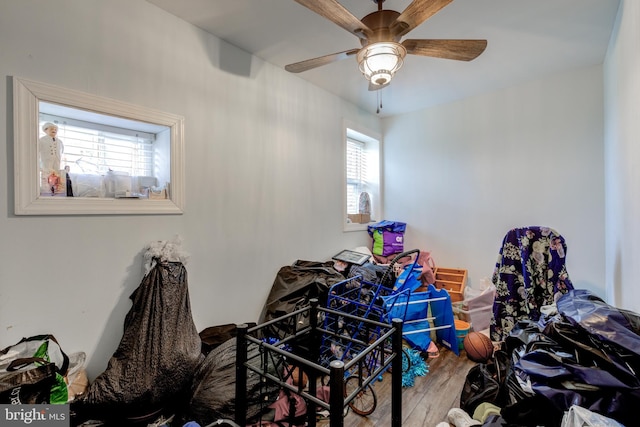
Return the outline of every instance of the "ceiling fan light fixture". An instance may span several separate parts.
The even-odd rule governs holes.
[[[398,43],[394,42],[376,42],[363,47],[358,53],[357,58],[360,70],[367,79],[374,85],[384,85],[389,83],[393,76],[403,65],[403,60],[407,53],[405,47]]]

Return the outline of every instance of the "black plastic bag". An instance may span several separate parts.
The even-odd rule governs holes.
[[[637,374],[640,370],[640,336],[637,331],[638,315],[627,311],[622,311],[608,304],[598,297],[585,290],[574,290],[559,300],[557,304],[560,313],[574,329],[580,331],[580,335],[589,337],[586,347],[592,347],[613,365],[615,370],[619,373],[623,372],[637,388],[640,384]]]
[[[235,324],[225,324],[221,325],[218,325],[206,328],[199,333],[202,343],[202,353],[206,356],[209,352],[230,339],[236,337],[237,325]],[[256,326],[256,323],[248,322],[247,324],[249,328]]]
[[[193,375],[201,359],[201,341],[192,318],[187,283],[186,269],[181,262],[158,262],[143,279],[141,284],[130,297],[133,304],[125,319],[123,336],[117,349],[109,361],[106,370],[91,383],[83,397],[71,406],[79,414],[100,419],[108,419],[115,416],[126,418],[152,413],[160,408],[176,406],[189,390]]]
[[[261,324],[295,311],[309,305],[309,299],[317,298],[321,307],[326,307],[328,291],[331,286],[345,279],[345,276],[333,268],[333,261],[322,262],[298,260],[293,265],[281,267],[277,274],[266,302],[258,321]],[[279,322],[266,328],[263,332],[266,337],[272,337],[282,339],[292,334],[297,327],[308,325],[308,319],[302,316],[296,319],[292,318],[290,324]]]
[[[558,425],[562,416],[571,406],[576,405],[607,416],[626,425],[635,425],[637,417],[636,408],[640,407],[640,379],[637,374],[640,370],[640,337],[635,326],[637,315],[627,312],[621,312],[585,290],[572,290],[557,301],[559,315],[545,325],[543,331],[533,322],[515,325],[505,343],[513,352],[513,375],[508,381],[510,394],[518,395],[518,384],[535,394],[535,398],[520,398],[503,409],[502,414],[505,420],[516,424],[525,425],[532,420],[534,424]]]
[[[493,357],[486,363],[480,363],[471,368],[467,374],[460,398],[460,407],[468,413],[472,414],[475,410],[477,406],[484,402],[488,402],[501,407],[505,404],[507,395],[506,394],[505,381],[509,372],[510,362],[507,354],[503,351],[495,351]]]
[[[194,375],[190,401],[187,410],[186,419],[193,420],[203,426],[208,425],[219,419],[235,419],[236,365],[236,353],[237,343],[236,338],[231,338],[211,351],[202,362]],[[247,369],[247,379],[246,416],[248,420],[262,412],[277,398],[280,387],[271,381],[262,381],[261,376],[252,370]],[[248,347],[247,361],[258,370],[266,371],[277,378],[279,366],[283,363],[282,358],[278,357],[274,360],[271,355],[266,361],[267,366],[263,365],[264,361],[258,345],[250,343]]]

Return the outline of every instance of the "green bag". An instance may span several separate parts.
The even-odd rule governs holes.
[[[42,359],[28,358],[14,360],[4,371],[0,372],[0,404],[9,404],[13,405],[24,404],[44,404],[49,403],[51,388],[55,381],[56,377],[56,368],[54,364],[47,362]]]
[[[40,335],[27,338],[24,338],[19,342],[0,351],[0,379],[3,375],[7,376],[17,370],[24,371],[37,368],[50,363],[55,365],[55,378],[51,384],[48,403],[57,404],[65,404],[68,400],[68,388],[64,377],[69,367],[69,359],[62,349],[53,335]]]

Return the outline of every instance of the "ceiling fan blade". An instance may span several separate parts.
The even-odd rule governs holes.
[[[390,28],[392,35],[397,38],[401,37],[425,21],[453,1],[454,0],[413,0],[411,4],[400,14]]]
[[[339,3],[335,0],[295,0],[296,2],[331,21],[341,27],[360,38],[365,40],[374,32]]]
[[[285,70],[294,73],[299,73],[305,71],[328,64],[334,62],[348,58],[348,57],[356,54],[361,49],[352,49],[346,51],[340,52],[319,57],[291,64],[285,66]]]
[[[467,40],[445,39],[440,40],[420,39],[407,39],[401,43],[406,49],[409,54],[465,61],[469,61],[478,57],[485,49],[487,45],[487,40]]]

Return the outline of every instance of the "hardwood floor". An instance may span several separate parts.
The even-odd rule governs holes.
[[[475,363],[468,359],[464,351],[458,356],[445,348],[440,348],[440,357],[427,360],[429,371],[424,377],[416,377],[414,387],[403,387],[402,402],[402,425],[408,427],[435,427],[439,422],[447,421],[447,413],[451,407],[459,407],[459,397],[468,371]],[[345,427],[388,427],[391,423],[391,380],[389,374],[385,374],[382,381],[377,381],[374,386],[378,402],[375,411],[367,417],[362,417],[349,410],[344,422]],[[318,422],[318,427],[330,427],[327,419]]]

